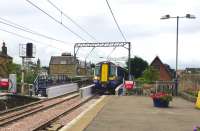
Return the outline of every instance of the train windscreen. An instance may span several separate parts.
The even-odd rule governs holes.
[[[97,65],[95,67],[95,76],[100,76],[100,67],[101,66]]]
[[[116,75],[116,67],[112,65],[110,67],[109,76],[111,77]]]

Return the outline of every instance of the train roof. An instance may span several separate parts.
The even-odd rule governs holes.
[[[121,66],[109,61],[103,61],[95,64],[96,65],[100,65],[98,64],[107,63],[112,64],[116,66],[124,69],[127,70],[127,69]]]
[[[116,65],[115,63],[108,61],[101,61],[103,62],[96,63],[96,65],[104,63],[108,63],[111,64],[109,63]]]

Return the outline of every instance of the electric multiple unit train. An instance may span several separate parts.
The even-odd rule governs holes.
[[[111,62],[105,61],[103,62],[97,63],[95,66],[94,77],[93,81],[95,85],[93,91],[98,92],[96,93],[101,93],[108,92],[113,94],[115,92],[115,88],[120,84],[124,81],[123,80],[127,79],[128,76],[127,69],[125,69]]]

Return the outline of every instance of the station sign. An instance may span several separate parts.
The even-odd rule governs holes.
[[[124,83],[126,89],[128,89],[129,90],[134,88],[135,86],[135,82],[131,81],[125,81],[125,85]]]
[[[9,86],[9,80],[7,79],[1,79],[0,82],[0,87],[4,88],[8,88]]]

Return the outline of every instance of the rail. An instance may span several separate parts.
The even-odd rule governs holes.
[[[95,97],[93,96],[90,97],[82,101],[74,106],[59,114],[54,117],[46,122],[42,123],[38,126],[31,130],[35,131],[40,130],[41,130],[45,128],[52,123],[57,120],[61,117],[67,114],[68,114],[74,110],[78,108],[93,98]]]
[[[3,117],[2,115],[0,121],[0,126],[3,126],[11,123],[18,120],[33,114],[47,109],[62,103],[71,99],[75,98],[79,96],[80,95],[76,93],[74,94],[73,94],[65,99],[62,99],[57,102],[54,103],[49,105],[38,105],[34,107],[30,107],[31,106],[44,102],[48,101],[48,100],[37,102],[39,103],[35,103],[32,105],[26,106],[29,107],[31,108],[30,109],[28,108],[22,109],[19,111],[18,111],[19,109],[18,107],[17,111],[19,112],[14,112],[14,111],[7,112],[7,116],[5,113]],[[53,98],[49,100],[49,101],[52,100],[53,100]]]
[[[0,118],[3,114],[4,115],[8,113],[13,112],[24,109],[25,108],[39,104],[43,102],[49,101],[53,99],[64,97],[64,96],[69,95],[74,93],[78,93],[78,91],[74,91],[76,92],[70,92],[66,94],[63,95],[50,98],[46,99],[48,98],[44,99],[34,102],[24,105],[10,109],[4,111],[0,111]]]

